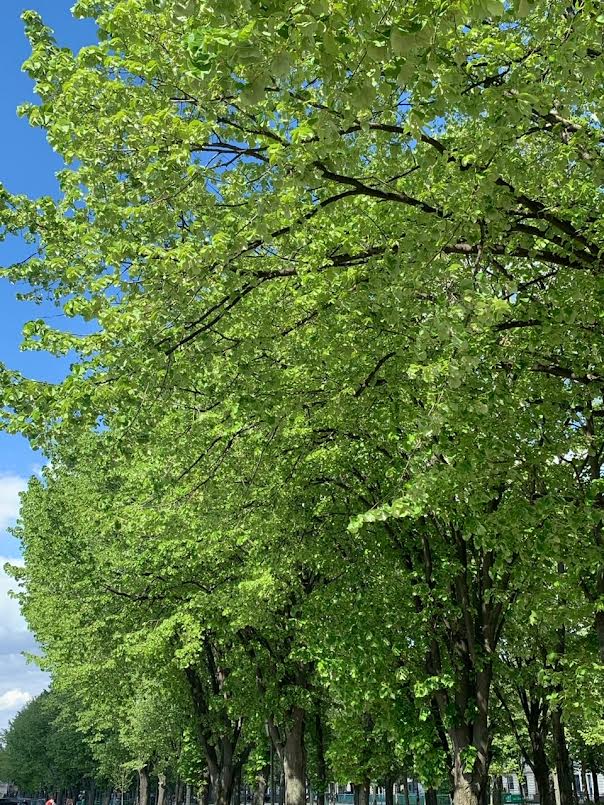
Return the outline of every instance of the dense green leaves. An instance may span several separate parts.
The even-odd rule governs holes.
[[[82,736],[74,727],[72,719],[75,714],[65,699],[53,692],[45,692],[28,704],[14,719],[3,737],[0,752],[0,775],[3,780],[10,780],[23,792],[33,793],[65,789],[76,793],[81,789],[89,786],[97,771],[91,753]]]
[[[36,14],[25,15],[33,53],[26,65],[41,101],[22,110],[64,158],[60,201],[24,199],[3,191],[2,226],[34,241],[37,255],[6,274],[54,300],[72,329],[32,321],[24,331],[24,347],[77,355],[66,381],[53,387],[3,371],[4,425],[27,434],[53,460],[43,483],[32,481],[23,509],[24,607],[59,684],[75,684],[99,733],[111,732],[115,708],[147,722],[159,694],[182,715],[178,741],[197,746],[222,797],[247,757],[263,759],[266,726],[287,770],[301,760],[290,754],[302,720],[319,745],[318,711],[330,746],[310,751],[312,764],[358,780],[411,766],[431,786],[448,781],[461,804],[481,797],[495,745],[499,769],[510,763],[503,707],[515,682],[505,657],[527,660],[519,623],[535,627],[547,645],[539,679],[524,679],[570,720],[599,708],[583,687],[601,675],[604,646],[601,461],[602,435],[602,31],[596,2],[311,2],[81,2],[75,12],[97,18],[100,42],[75,54],[60,48]],[[135,766],[168,755],[165,743],[128,746]],[[58,582],[48,595],[48,575],[71,579],[77,596],[67,600]],[[110,681],[110,695],[99,695],[96,673]],[[82,335],[76,321],[93,323]]]

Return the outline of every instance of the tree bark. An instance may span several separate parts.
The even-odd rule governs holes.
[[[453,805],[482,805],[482,799],[487,782],[488,766],[488,736],[485,719],[484,736],[477,723],[460,728],[452,730],[453,760],[452,778],[453,786]],[[465,765],[463,756],[465,751],[470,748],[477,750],[477,758],[469,768]],[[474,732],[474,737],[471,742],[469,736]],[[476,717],[477,722],[480,718],[480,712]],[[486,714],[486,701],[485,703],[485,716]]]
[[[570,761],[570,771],[572,783],[573,799],[575,805],[579,805],[579,790],[576,776],[574,772],[574,765],[572,759]]]
[[[495,775],[493,781],[491,795],[492,805],[502,805],[503,801],[503,781],[501,775]]]
[[[587,779],[587,767],[584,758],[581,762],[581,783],[584,803],[590,803],[591,801]]]
[[[550,786],[551,773],[544,748],[543,755],[538,757],[533,757],[532,768],[536,781],[539,797],[540,805],[553,805],[553,801],[551,795],[551,784]]]
[[[143,766],[138,773],[139,778],[138,795],[138,801],[139,805],[149,805],[149,774],[147,766]]]
[[[199,788],[198,795],[198,802],[202,805],[209,805],[210,801],[211,787],[211,781],[209,772],[206,768],[204,775],[203,781]]]
[[[593,798],[594,802],[598,803],[600,799],[599,786],[598,777],[598,773],[597,769],[594,764],[592,764],[591,771],[592,776]]]
[[[328,786],[327,773],[327,766],[325,756],[325,745],[322,714],[319,703],[315,716],[316,745],[317,751],[318,791],[317,789],[317,805],[326,805],[326,791]]]
[[[270,766],[266,765],[256,776],[254,782],[254,786],[252,794],[252,805],[264,805],[268,785],[268,781],[270,774]]]
[[[458,769],[454,771],[454,784],[453,801],[454,805],[481,805],[481,787],[477,786],[471,775],[461,772]]]
[[[212,779],[212,786],[214,793],[215,801],[215,805],[231,805],[231,800],[233,792],[234,777],[232,764],[223,764],[216,777]]]
[[[387,777],[384,783],[385,793],[385,805],[394,805],[394,779],[391,777]]]
[[[552,731],[553,735],[560,805],[574,805],[573,786],[570,757],[569,756],[564,727],[562,720],[560,708],[556,707],[552,713]]]
[[[189,685],[194,710],[199,741],[205,756],[214,795],[215,805],[230,805],[237,768],[235,757],[242,727],[241,719],[232,720],[225,716],[220,729],[211,734],[208,727],[208,715],[211,710],[209,696],[220,695],[229,670],[219,667],[217,653],[212,645],[207,640],[205,644],[207,665],[212,681],[212,691],[207,691],[202,678],[195,668],[185,668],[185,677]]]
[[[93,780],[91,780],[89,786],[87,790],[87,805],[94,805],[95,798],[96,792],[96,788],[95,784]]]
[[[242,767],[238,766],[234,781],[233,800],[233,805],[241,805],[241,768]]]
[[[432,788],[428,788],[425,792],[425,805],[438,805],[437,793],[436,789]]]
[[[157,801],[157,805],[165,805],[166,781],[166,775],[163,773],[158,773],[158,786]]]
[[[305,785],[306,781],[306,760],[304,742],[305,712],[302,708],[296,706],[291,709],[292,724],[288,727],[285,742],[283,748],[283,764],[285,783],[285,805],[305,805],[306,797]]]
[[[474,587],[469,583],[468,568],[471,564],[466,543],[461,533],[453,528],[452,533],[461,569],[451,580],[451,594],[460,609],[461,615],[452,628],[446,647],[455,669],[455,686],[450,692],[437,694],[435,698],[436,710],[440,718],[439,741],[447,754],[454,805],[482,805],[485,789],[487,784],[491,753],[491,735],[489,723],[489,706],[492,682],[492,662],[502,623],[503,609],[485,596],[492,582],[491,574],[494,558],[492,551],[482,554],[480,573],[482,584]],[[434,639],[427,657],[427,670],[430,675],[441,673],[443,667],[442,648]],[[428,583],[432,583],[432,561],[429,540],[423,539],[425,571]],[[452,721],[452,725],[447,728],[448,738],[444,733],[444,723]],[[495,508],[499,501],[492,501]]]
[[[358,801],[358,805],[369,805],[370,801],[370,782],[367,777],[358,787],[359,795]]]
[[[270,766],[267,764],[256,776],[255,781],[255,785],[252,800],[252,805],[264,805],[265,798],[270,770]]]
[[[598,642],[600,663],[604,663],[604,611],[598,610],[595,615],[595,625]],[[597,588],[598,604],[604,599],[604,571],[600,571],[598,575],[596,590]]]
[[[185,805],[191,805],[192,795],[192,788],[190,783],[186,783],[185,796]]]

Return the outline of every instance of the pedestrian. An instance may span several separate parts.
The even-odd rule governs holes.
[[[55,805],[55,801],[53,796],[51,794],[49,798],[46,802],[45,805]]]

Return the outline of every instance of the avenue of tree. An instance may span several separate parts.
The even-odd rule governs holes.
[[[283,773],[286,805],[304,805],[307,781],[321,798],[331,780],[352,781],[366,802],[369,783],[417,777],[428,789],[449,789],[455,805],[479,805],[497,788],[498,774],[530,764],[547,805],[554,771],[561,805],[575,801],[571,757],[596,771],[604,738],[604,486],[604,280],[604,15],[598,0],[301,0],[78,0],[74,12],[97,20],[99,41],[75,54],[62,47],[33,11],[23,15],[33,52],[26,64],[40,101],[21,109],[63,158],[60,199],[29,199],[2,189],[1,232],[30,239],[32,256],[4,272],[31,300],[52,299],[63,317],[29,322],[22,346],[72,358],[67,379],[53,386],[2,368],[3,427],[25,435],[49,457],[43,477],[29,483],[18,528],[26,565],[15,569],[25,615],[39,642],[61,711],[86,744],[100,779],[115,781],[129,769],[139,772],[141,805],[154,778],[163,792],[170,775],[198,788],[207,775],[216,805],[227,805],[240,780],[263,780],[271,745]]]

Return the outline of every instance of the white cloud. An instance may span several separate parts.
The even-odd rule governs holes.
[[[18,601],[10,595],[17,587],[16,582],[8,576],[4,569],[5,562],[19,565],[22,564],[22,560],[12,559],[8,559],[0,556],[0,654],[4,654],[9,653],[6,641],[11,639],[11,636],[22,633],[27,633],[27,626],[21,615]]]
[[[26,478],[15,474],[0,474],[0,530],[4,530],[13,523],[18,516],[20,505],[19,493],[25,490],[28,482]]]
[[[4,694],[0,695],[0,711],[10,710],[12,711],[16,710],[29,702],[32,698],[32,694],[26,691],[17,688],[6,691]]]
[[[15,582],[3,571],[3,566],[6,561],[16,564],[22,564],[22,560],[8,559],[0,556],[0,729],[4,728],[22,706],[34,696],[38,695],[48,685],[48,677],[34,665],[27,663],[21,652],[36,652],[35,641],[20,612],[18,601],[10,597],[9,592],[15,589]]]

